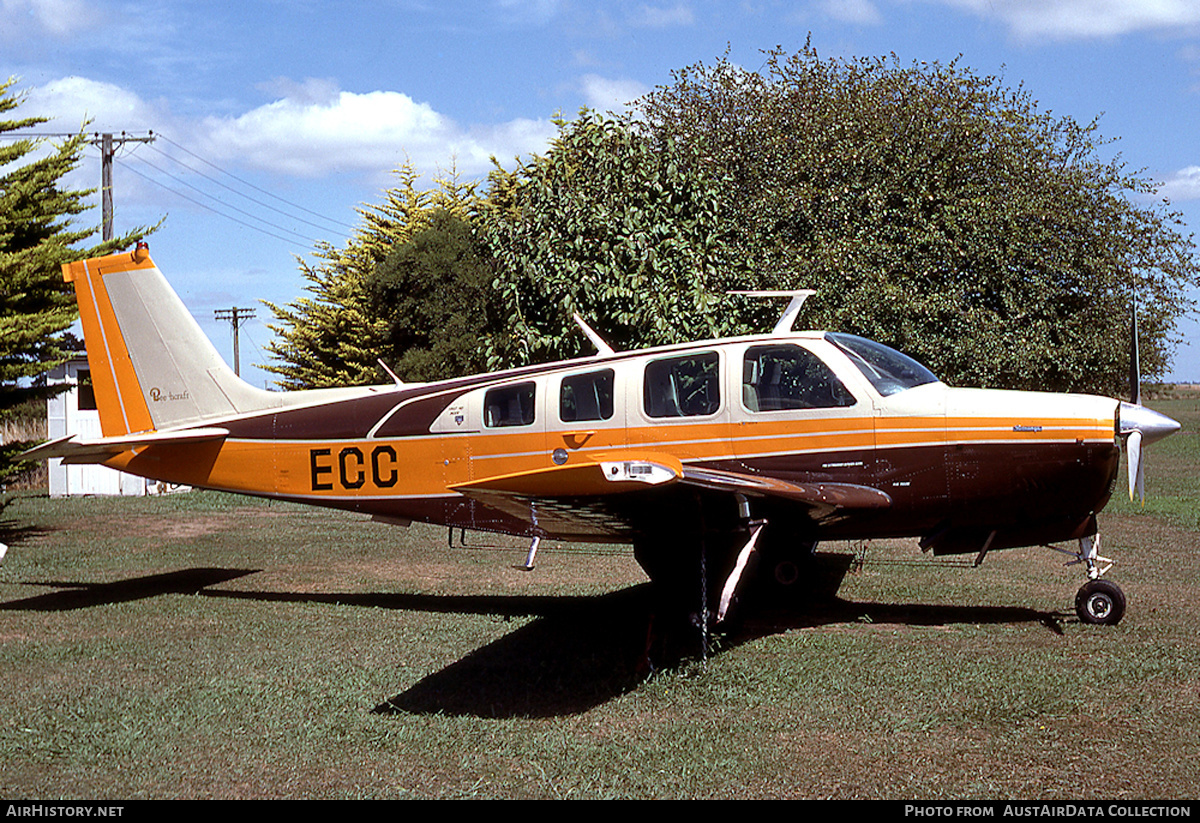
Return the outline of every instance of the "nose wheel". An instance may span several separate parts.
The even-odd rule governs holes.
[[[1080,588],[1076,596],[1075,603],[1076,612],[1081,622],[1096,625],[1116,625],[1125,614],[1126,600],[1123,591],[1115,584],[1106,580],[1098,579],[1090,581]]]

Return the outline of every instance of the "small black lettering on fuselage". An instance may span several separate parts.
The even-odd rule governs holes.
[[[383,444],[372,447],[368,452],[357,446],[348,446],[339,450],[335,456],[331,448],[310,448],[310,469],[311,487],[313,491],[333,490],[337,488],[348,490],[358,490],[370,483],[372,487],[385,489],[395,486],[398,481],[397,456],[395,449],[389,445]]]

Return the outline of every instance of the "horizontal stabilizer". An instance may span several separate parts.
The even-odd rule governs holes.
[[[25,452],[19,458],[25,460],[40,460],[50,458],[62,458],[64,463],[74,464],[91,463],[101,463],[116,455],[129,450],[150,445],[191,443],[223,439],[229,435],[229,431],[223,428],[208,427],[171,432],[152,432],[100,438],[93,440],[77,440],[74,434],[47,442]]]

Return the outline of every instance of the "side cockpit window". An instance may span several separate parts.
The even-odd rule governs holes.
[[[796,345],[773,345],[753,346],[746,350],[743,362],[742,400],[745,408],[751,412],[842,407],[855,405],[856,400],[824,362],[807,349]]]
[[[614,372],[611,368],[598,371],[564,377],[560,392],[560,419],[565,422],[609,420],[613,415],[614,407],[613,399]]]
[[[720,409],[719,355],[715,352],[702,352],[683,356],[660,359],[647,364],[644,375],[644,408],[647,415],[656,418],[711,415]]]
[[[484,402],[484,423],[486,427],[503,427],[531,425],[535,418],[535,383],[529,382],[491,389],[486,392]]]

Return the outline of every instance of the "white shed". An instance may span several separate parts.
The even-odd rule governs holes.
[[[49,399],[47,405],[47,437],[52,440],[72,433],[83,439],[100,438],[102,433],[86,358],[74,358],[52,369],[47,375],[49,384],[69,383],[71,388]],[[47,464],[49,493],[51,497],[79,495],[143,495],[165,491],[157,481],[151,481],[97,464],[64,465],[60,458],[51,458]]]

